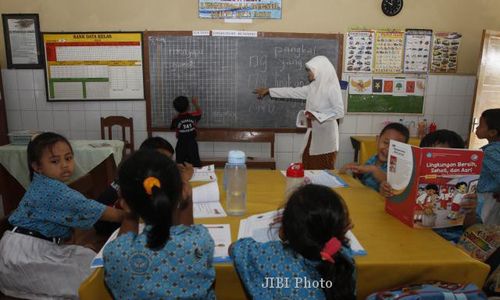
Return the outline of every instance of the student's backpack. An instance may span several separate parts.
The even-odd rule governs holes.
[[[434,282],[408,285],[390,290],[373,293],[366,298],[368,300],[394,300],[398,299],[411,300],[474,300],[487,299],[486,295],[474,284],[462,284],[442,282]]]

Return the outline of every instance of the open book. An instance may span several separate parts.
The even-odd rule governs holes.
[[[409,226],[419,228],[441,228],[462,225],[466,213],[469,208],[466,194],[475,193],[482,164],[483,154],[482,150],[477,150],[442,148],[421,148],[391,140],[389,146],[387,179],[394,191],[395,195],[387,199],[385,207],[386,211]]]
[[[314,184],[323,185],[333,188],[344,187],[348,187],[348,185],[345,181],[335,174],[328,170],[305,170],[304,173],[305,182],[309,182]],[[286,171],[281,171],[282,175],[286,177]]]
[[[326,113],[314,111],[310,111],[300,110],[297,115],[296,122],[296,127],[300,128],[304,128],[307,127],[307,123],[306,112],[310,113],[311,114],[321,123],[335,116],[335,113]]]
[[[279,239],[279,230],[281,225],[280,220],[284,209],[280,209],[280,210],[254,215],[240,221],[240,225],[238,235],[238,239],[249,237],[253,238],[256,242],[266,242]],[[350,247],[354,255],[362,256],[367,253],[358,240],[350,230],[346,233],[346,237],[350,240]]]
[[[215,181],[193,188],[193,214],[194,218],[202,218],[223,217],[227,216],[220,202],[220,196],[217,181]]]
[[[204,166],[201,168],[194,168],[194,172],[192,177],[190,180],[191,182],[202,181],[217,181],[217,177],[215,173],[215,167],[212,163],[212,165]]]
[[[208,230],[213,240],[215,245],[214,250],[214,263],[231,261],[228,253],[228,249],[231,243],[230,224],[203,224]],[[94,258],[91,263],[91,268],[103,267],[103,250],[109,243],[117,238],[120,227],[112,233],[112,234],[108,239],[105,244],[99,252]],[[141,223],[138,230],[140,234],[144,230],[145,224]]]

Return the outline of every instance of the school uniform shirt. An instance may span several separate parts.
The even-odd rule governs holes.
[[[16,232],[6,231],[0,241],[0,290],[3,294],[18,298],[42,300],[66,299],[78,299],[78,289],[82,281],[91,274],[90,264],[96,253],[91,249],[77,245],[56,244],[55,242]],[[86,198],[80,193],[70,188],[63,182],[35,173],[32,181],[18,207],[9,218],[10,224],[39,232],[48,237],[59,237],[66,238],[70,236],[72,228],[90,228],[101,216],[107,206]]]
[[[305,147],[311,134],[311,144],[309,150],[309,155],[320,155],[335,152],[339,150],[339,134],[338,125],[336,119],[344,117],[344,108],[339,81],[334,67],[328,59],[324,56],[316,56],[306,63],[305,66],[313,72],[315,78],[309,85],[293,88],[288,87],[282,88],[269,88],[270,97],[281,98],[306,99],[306,111],[317,112],[333,115],[330,118],[321,123],[316,120],[312,120],[312,128],[308,128],[305,136],[305,140],[302,151]]]
[[[147,235],[151,227],[147,225],[141,234],[129,233],[120,236],[105,247],[103,256],[105,272],[105,280],[115,299],[215,299],[213,287],[215,279],[215,271],[212,265],[214,248],[214,243],[206,228],[201,225],[194,225],[190,226],[178,225],[170,228],[170,238],[162,249],[155,251],[146,247]]]
[[[176,162],[178,163],[189,162],[195,167],[201,167],[201,161],[199,155],[198,145],[196,141],[196,135],[197,123],[200,121],[202,114],[201,108],[193,112],[187,112],[178,114],[172,121],[171,128],[176,130],[176,136],[178,140],[175,148]]]
[[[325,295],[322,289],[314,285],[322,280],[321,276],[315,267],[321,262],[309,260],[287,247],[280,241],[272,241],[264,243],[260,243],[251,238],[238,239],[232,246],[231,251],[231,256],[236,269],[247,291],[253,299],[325,299]],[[352,258],[349,249],[343,247],[342,252]]]
[[[370,173],[366,173],[361,176],[361,182],[365,185],[377,191],[379,191],[379,186],[380,184],[376,179],[371,172]],[[377,155],[374,155],[368,159],[365,164],[366,165],[376,165],[378,159]],[[385,162],[378,166],[382,171],[387,172],[387,162]]]
[[[89,229],[102,215],[106,206],[96,201],[88,199],[83,195],[77,191],[69,187],[64,183],[58,180],[50,178],[41,174],[34,173],[33,179],[19,205],[9,218],[9,223],[13,226],[17,226],[36,231],[48,237],[57,237],[66,238],[70,237],[72,228]]]
[[[479,213],[484,224],[493,225],[500,225],[500,202],[494,197],[493,193],[500,193],[500,141],[496,141],[488,144],[482,147],[484,154],[483,162],[478,184],[477,187],[479,204],[478,205],[477,212]]]

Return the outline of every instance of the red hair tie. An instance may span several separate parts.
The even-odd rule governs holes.
[[[320,253],[322,260],[332,262],[330,263],[335,263],[333,256],[341,249],[342,245],[340,241],[335,237],[332,237],[324,246],[322,250]]]
[[[145,178],[143,182],[143,186],[145,190],[148,195],[152,195],[152,190],[153,186],[160,188],[161,186],[159,179],[153,176],[151,176],[146,178]]]

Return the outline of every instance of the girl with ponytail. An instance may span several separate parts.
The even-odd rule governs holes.
[[[355,299],[355,268],[346,233],[352,227],[346,207],[341,197],[330,188],[324,186],[309,184],[298,189],[291,196],[285,206],[282,218],[282,225],[280,231],[280,241],[272,241],[265,243],[260,243],[250,238],[240,239],[231,246],[231,255],[239,275],[248,293],[255,299],[337,299],[346,300]]]
[[[118,178],[122,198],[121,205],[128,214],[120,227],[119,237],[107,245],[104,250],[105,280],[115,299],[152,299],[169,298],[210,299],[215,298],[213,287],[215,272],[212,266],[214,243],[206,228],[201,225],[193,225],[191,190],[189,184],[189,178],[180,172],[178,167],[172,160],[156,151],[148,150],[137,151],[120,166]],[[139,218],[146,224],[142,233],[138,233]]]

